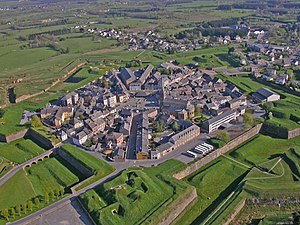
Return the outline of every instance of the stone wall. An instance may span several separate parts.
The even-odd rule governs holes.
[[[189,166],[185,169],[176,174],[172,176],[177,179],[182,179],[206,165],[215,159],[241,144],[254,136],[259,133],[262,126],[262,124],[259,124],[232,140],[227,144],[223,147],[216,150],[212,152],[203,158]]]
[[[86,65],[86,62],[83,62],[74,67],[69,71],[65,73],[62,77],[55,81],[48,87],[46,89],[36,93],[29,95],[31,94],[21,96],[15,99],[15,103],[18,103],[28,99],[31,98],[35,97],[44,93],[45,92],[46,92],[56,85],[60,82],[67,78],[69,76],[73,74],[79,70],[79,69],[85,65]]]
[[[29,129],[26,135],[27,136],[33,137],[31,138],[39,142],[45,146],[46,147],[50,149],[50,148],[54,147],[51,141],[47,138],[42,135],[38,132],[33,129]]]
[[[297,128],[288,132],[288,139],[294,138],[295,137],[300,136],[300,128]]]
[[[9,143],[18,139],[23,138],[26,134],[27,136],[28,129],[24,129],[24,130],[19,131],[12,134],[5,136],[7,135],[2,135],[1,133],[0,137],[0,141]]]
[[[244,207],[246,202],[246,200],[244,199],[240,201],[238,205],[237,205],[233,211],[233,212],[227,220],[223,225],[230,225],[231,223],[234,219],[240,212]]]
[[[167,207],[172,208],[174,208],[175,209],[171,211],[167,217],[163,217],[163,219],[157,224],[160,225],[168,225],[172,223],[190,204],[196,199],[197,199],[197,192],[195,188],[194,188],[187,194],[186,194],[184,199],[178,203],[176,200],[172,202],[170,206]]]
[[[58,155],[62,157],[62,158],[68,162],[78,170],[84,175],[88,177],[94,175],[93,171],[90,170],[86,167],[80,162],[72,156],[66,152],[61,149],[58,150]]]

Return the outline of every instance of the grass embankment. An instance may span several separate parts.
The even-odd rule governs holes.
[[[174,202],[183,197],[191,191],[191,186],[176,180],[170,176],[173,172],[186,166],[182,163],[176,160],[172,160],[152,168],[129,168],[120,175],[107,183],[102,184],[80,196],[80,199],[97,224],[157,224],[161,219],[163,214],[165,216],[174,210]],[[181,205],[179,201],[176,206]]]
[[[114,167],[110,165],[102,160],[101,160],[82,150],[81,150],[74,146],[69,144],[68,144],[61,146],[61,150],[65,151],[67,153],[92,172],[94,173],[94,177],[85,182],[75,190],[79,190],[100,179],[106,176],[114,171]]]
[[[10,143],[1,143],[0,141],[0,157],[2,157],[12,162],[17,163],[22,163],[34,157],[43,153],[44,151],[45,150],[31,140],[29,139],[22,139],[24,138],[17,140]]]

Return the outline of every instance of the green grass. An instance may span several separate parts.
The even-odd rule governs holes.
[[[0,143],[0,157],[2,157],[12,162],[18,163],[22,163],[44,152],[44,149],[43,149],[39,146],[29,139],[19,139],[8,144],[6,143]]]
[[[0,187],[0,192],[1,196],[0,201],[0,210],[7,208],[14,207],[18,204],[23,204],[35,197],[42,196],[51,191],[58,190],[63,188],[67,193],[69,188],[75,184],[80,181],[80,177],[76,175],[61,163],[61,160],[57,160],[56,158],[49,158],[35,164],[28,168],[19,171]]]
[[[62,187],[64,188],[72,186],[76,183],[79,182],[79,178],[61,164],[58,160],[54,158],[50,158],[26,170],[28,177],[32,184],[37,195],[43,196],[47,191],[47,193],[56,189],[58,190]]]
[[[63,46],[70,49],[70,53],[83,53],[91,51],[99,50],[104,49],[108,49],[113,47],[117,42],[115,41],[102,38],[95,37],[94,36],[95,40],[93,40],[93,37],[82,37],[78,35],[79,36],[73,36],[59,43]]]
[[[36,194],[30,181],[26,175],[25,171],[21,170],[18,172],[10,179],[4,184],[0,187],[0,192],[1,196],[0,201],[0,210],[11,207],[15,206],[20,203],[25,203],[27,200],[32,198],[36,196]]]
[[[189,185],[184,184],[182,181],[177,181],[170,177],[170,174],[184,167],[183,163],[173,160],[152,168],[129,168],[120,175],[112,180],[89,191],[80,196],[80,199],[97,224],[157,224],[161,218],[161,216],[170,213],[174,205],[172,205],[178,198],[183,197],[191,190]],[[130,179],[132,183],[127,183]],[[111,213],[116,210],[116,214]]]
[[[183,216],[178,219],[175,224],[198,224],[206,218],[224,199],[235,187],[239,182],[240,177],[243,177],[246,171],[246,169],[237,164],[234,164],[226,159],[217,159],[212,162],[184,179],[187,183],[194,186],[197,190],[198,198],[195,204],[191,207],[186,210]]]
[[[279,139],[259,134],[253,138],[247,141],[241,145],[230,152],[229,155],[237,160],[250,166],[259,164],[268,161],[270,157],[274,156],[273,157],[283,153],[289,149],[295,147],[300,146],[300,136],[289,140],[283,139]]]

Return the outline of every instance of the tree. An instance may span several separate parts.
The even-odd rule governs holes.
[[[196,103],[195,106],[195,115],[196,117],[201,116],[202,112],[200,108]]]
[[[292,214],[292,221],[294,225],[300,225],[300,213],[298,212],[296,212]]]
[[[58,189],[54,189],[54,191],[53,191],[56,199],[57,197],[58,199],[60,192],[59,194],[59,190]]]
[[[8,220],[9,214],[9,213],[8,209],[3,209],[2,212],[3,217],[7,220]]]
[[[245,113],[243,116],[244,121],[244,125],[246,129],[247,129],[251,128],[254,124],[255,121],[253,115],[249,113]]]
[[[49,194],[47,193],[45,193],[44,198],[45,203],[49,203]]]
[[[34,203],[39,209],[40,205],[40,201],[38,197],[37,196],[34,200]]]
[[[33,205],[32,201],[30,200],[27,201],[27,206],[30,211],[32,211]]]
[[[179,128],[179,126],[176,120],[175,122],[173,122],[172,126],[172,130],[175,131],[177,131]]]
[[[11,208],[10,210],[10,214],[12,218],[15,218],[15,215],[16,213],[14,208]]]
[[[21,213],[21,205],[19,203],[16,207],[16,212],[19,216]]]
[[[22,203],[22,210],[24,213],[25,215],[27,211],[27,207],[25,202],[23,205]]]
[[[62,187],[60,187],[59,192],[60,196],[63,196],[64,192],[64,188]]]
[[[218,139],[224,142],[224,143],[228,143],[230,141],[230,137],[228,133],[225,131],[218,131],[217,136],[216,134],[217,139]]]
[[[228,50],[228,55],[232,54],[235,50],[235,48],[234,47],[230,47]]]
[[[55,198],[54,193],[55,192],[51,191],[49,193],[49,199],[52,200]]]
[[[37,115],[34,115],[31,120],[30,122],[30,126],[35,128],[36,127],[41,127],[42,125],[42,123],[40,119]]]

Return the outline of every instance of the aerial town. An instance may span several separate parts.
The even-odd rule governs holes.
[[[300,1],[218,0],[88,0],[54,1],[50,0],[0,1],[0,225],[137,225],[187,225],[191,224],[212,225],[260,225],[299,224],[300,217]]]

